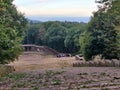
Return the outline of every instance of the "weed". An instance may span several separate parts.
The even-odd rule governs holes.
[[[78,73],[80,74],[76,74],[79,75],[88,75],[88,73]]]
[[[58,75],[64,73],[66,71],[58,71],[54,72],[54,75]]]
[[[61,74],[65,72],[66,71],[56,71],[48,70],[50,71],[46,71],[45,74],[47,76],[52,76]]]
[[[61,85],[62,81],[61,83],[61,80],[53,80],[52,83],[52,85]]]
[[[27,75],[24,73],[14,73],[16,74],[12,73],[10,75],[9,73],[6,77],[16,80],[18,80],[25,77]]]
[[[24,83],[17,83],[12,86],[13,89],[18,88],[23,88],[27,85]]]
[[[31,90],[41,90],[37,87],[35,87]]]
[[[100,90],[111,90],[108,88],[103,88]]]
[[[89,87],[85,85],[82,85],[78,88],[89,88]]]
[[[45,76],[50,77],[54,75],[54,72],[51,70],[47,71],[45,71]]]
[[[3,80],[2,76],[1,78],[0,76],[0,82],[4,81]]]
[[[83,84],[89,84],[96,81],[91,80],[88,80],[88,81],[83,82]]]
[[[0,76],[3,77],[10,73],[14,72],[15,70],[13,66],[5,65],[0,65]]]
[[[16,87],[21,88],[23,88],[27,85],[24,83],[20,83],[16,85],[18,86]]]
[[[106,73],[105,72],[101,72],[100,75],[101,76],[106,76]]]

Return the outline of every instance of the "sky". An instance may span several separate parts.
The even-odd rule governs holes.
[[[69,21],[88,22],[91,16],[92,16],[92,12],[97,10],[97,3],[96,5],[95,0],[14,0],[13,4],[15,4],[17,8],[17,10],[25,14],[26,17],[33,20],[47,21],[51,20],[49,21],[57,21],[55,20],[62,21]]]

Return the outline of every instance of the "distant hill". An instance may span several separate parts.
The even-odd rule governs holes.
[[[58,17],[60,16],[56,17],[48,17],[34,16],[28,16],[27,18],[31,20],[29,21],[33,21],[35,23],[41,22],[54,21],[63,21],[76,22],[83,22],[88,23],[90,21],[90,17]]]
[[[42,22],[38,20],[34,20],[28,19],[28,22],[31,23],[42,23]]]

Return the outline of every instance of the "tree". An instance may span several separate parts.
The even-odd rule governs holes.
[[[25,27],[27,23],[27,21],[22,14],[17,11],[15,6],[12,3],[13,0],[0,0],[0,64],[6,64],[11,62],[15,60],[20,54],[22,50],[22,48],[20,44],[22,39],[23,33],[24,35],[24,31],[23,27]]]
[[[27,44],[31,44],[44,45],[48,46],[61,52],[70,53],[78,53],[80,49],[79,39],[81,35],[85,29],[86,25],[86,23],[69,22],[65,22],[53,21],[54,22],[48,21],[50,22],[46,22],[40,23],[42,22],[34,23],[30,23],[28,27],[28,32],[26,33],[26,37],[24,39],[23,43]]]
[[[115,29],[117,20],[118,19],[114,20],[113,19],[114,16],[118,17],[120,16],[114,13],[115,12],[119,12],[117,11],[119,7],[119,11],[120,9],[118,4],[116,7],[116,3],[117,4],[119,0],[114,1],[108,0],[99,0],[99,3],[103,4],[101,5],[103,6],[99,6],[99,10],[98,11],[94,13],[94,15],[91,20],[88,26],[88,30],[87,28],[85,35],[82,39],[86,40],[84,43],[86,44],[83,44],[83,42],[80,43],[85,46],[82,46],[81,51],[82,51],[84,55],[86,60],[91,60],[94,56],[99,55],[103,56],[102,57],[102,58],[109,59],[119,59],[120,47],[118,46],[118,42],[120,39],[118,39],[118,35],[119,35]],[[112,14],[111,10],[112,12],[114,8],[114,12]],[[114,2],[118,1],[117,2],[117,3]],[[86,39],[87,37],[87,40]]]
[[[28,25],[27,29],[28,29],[25,35],[23,42],[23,44],[36,44],[37,43],[36,40],[37,42],[37,37],[38,31],[40,27],[40,25],[38,24],[33,24],[35,23],[31,24],[33,23],[29,24]]]
[[[54,24],[50,27],[49,27],[48,31],[47,31],[45,36],[47,45],[52,48],[60,52],[64,52],[65,51],[64,48],[65,50],[64,42],[66,34],[66,29],[58,24],[56,23]]]
[[[72,53],[78,53],[80,49],[79,39],[81,36],[81,35],[85,29],[85,27],[82,27],[80,24],[79,27],[75,27],[71,28],[67,31],[67,35],[66,35],[64,43],[65,43],[65,47],[67,48],[67,52]]]

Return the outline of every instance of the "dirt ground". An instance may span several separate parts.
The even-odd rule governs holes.
[[[12,63],[9,65],[14,65],[16,69],[16,70],[14,73],[10,74],[3,78],[1,79],[0,77],[0,90],[120,90],[120,68],[110,67],[72,67],[72,63],[74,62],[74,57],[69,57],[57,58],[54,56],[49,55],[45,56],[43,56],[36,54],[26,54],[28,55],[24,55],[20,56],[19,60]]]
[[[72,64],[75,59],[74,57],[66,57],[58,58],[55,56],[50,55],[44,56],[42,56],[38,54],[32,54],[34,55],[30,54],[26,54],[28,55],[24,55],[20,56],[18,60],[10,64],[11,65],[13,65],[17,71],[23,70],[21,71],[26,70],[32,70],[43,69],[56,68],[71,67],[72,67]]]

